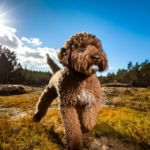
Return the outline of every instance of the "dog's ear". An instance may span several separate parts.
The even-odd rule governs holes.
[[[101,59],[100,72],[106,70],[108,67],[108,61],[105,53],[103,52],[102,56],[101,54]]]
[[[60,50],[57,54],[58,59],[60,63],[64,66],[68,66],[68,61],[69,53],[68,55],[67,51],[65,47],[61,47],[63,48],[60,48]]]

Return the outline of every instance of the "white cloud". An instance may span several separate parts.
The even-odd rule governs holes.
[[[43,43],[37,38],[31,38],[31,43],[36,46],[39,46]]]
[[[31,38],[29,39],[25,37],[22,37],[21,40],[27,43],[32,45],[33,46],[39,46],[43,43],[39,40],[41,39],[35,38]]]
[[[0,45],[6,46],[6,47],[15,49],[19,48],[23,45],[22,41],[14,34],[18,31],[16,29],[1,25],[0,26]]]
[[[22,37],[21,40],[27,42],[27,43],[31,43],[32,42],[28,39],[24,37]]]
[[[56,50],[52,48],[44,47],[38,47],[43,43],[37,38],[31,38],[29,39],[25,37],[22,37],[20,40],[17,35],[16,36],[17,31],[16,29],[4,26],[0,27],[0,45],[2,45],[8,48],[12,51],[16,51],[15,52],[17,56],[18,60],[22,65],[24,68],[25,66],[29,69],[41,71],[49,71],[49,68],[47,64],[46,63],[46,53],[48,53],[53,60],[60,66],[61,66],[58,61],[57,58]],[[32,46],[37,46],[36,48]]]
[[[18,56],[17,54],[18,59],[22,64],[22,65],[27,67],[29,69],[36,70],[49,71],[49,68],[47,64],[46,63],[46,53],[48,53],[53,60],[61,67],[61,66],[58,61],[56,51],[52,48],[45,47],[43,48],[39,48],[39,47],[36,49],[31,48],[26,46],[23,46],[20,52],[18,50]]]

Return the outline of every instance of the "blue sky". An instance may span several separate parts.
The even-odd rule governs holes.
[[[0,30],[0,43],[8,47],[16,52],[19,60],[23,66],[26,66],[31,69],[45,71],[49,69],[45,62],[45,53],[48,52],[53,58],[57,62],[55,51],[59,49],[68,38],[75,33],[85,31],[96,35],[102,41],[103,48],[107,55],[109,63],[109,67],[107,71],[103,73],[104,75],[110,72],[116,72],[120,68],[127,68],[127,64],[132,61],[134,65],[137,61],[140,63],[150,58],[150,0],[79,0],[26,0],[25,1],[19,0],[0,0],[0,23],[3,27],[2,33]]]

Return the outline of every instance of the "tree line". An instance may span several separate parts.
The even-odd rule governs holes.
[[[24,69],[21,64],[17,62],[17,57],[15,53],[16,52],[11,51],[7,48],[0,45],[0,84],[6,84],[10,83],[11,84],[17,84],[36,85],[43,85],[48,83],[50,78],[53,75],[49,72],[35,71],[27,69],[26,66]],[[137,61],[134,66],[133,63],[130,61],[127,65],[127,69],[117,69],[119,70],[115,73],[109,73],[105,76],[102,76],[102,75],[98,77],[102,84],[115,83],[117,82],[122,83],[129,84],[135,86],[150,86],[150,64],[149,60],[146,60],[140,64]]]
[[[119,82],[120,83],[130,84],[132,86],[136,86],[145,87],[150,86],[150,63],[148,59],[145,60],[145,61],[140,64],[137,61],[134,66],[131,60],[127,65],[127,69],[118,69],[118,70],[115,75],[114,71],[113,73],[109,73],[105,76],[100,76],[99,78],[102,84],[111,83]]]
[[[18,84],[33,85],[37,85],[37,86],[41,85],[48,84],[49,80],[51,76],[51,74],[50,72],[34,71],[26,68],[23,68],[21,64],[17,62],[17,57],[14,51],[12,51],[7,48],[0,45],[0,84]]]

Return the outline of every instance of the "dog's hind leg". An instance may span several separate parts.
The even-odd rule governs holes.
[[[78,119],[78,115],[75,108],[73,107],[60,107],[61,109],[61,113],[64,126],[66,135],[66,139],[67,145],[69,150],[81,150],[83,145],[82,137],[82,133],[80,127],[80,123]]]
[[[40,121],[43,116],[45,116],[46,113],[48,108],[52,102],[57,96],[57,93],[54,87],[52,86],[54,85],[49,84],[45,89],[41,96],[40,97],[38,102],[37,103],[36,107],[36,111],[34,115],[33,120],[37,122]]]

